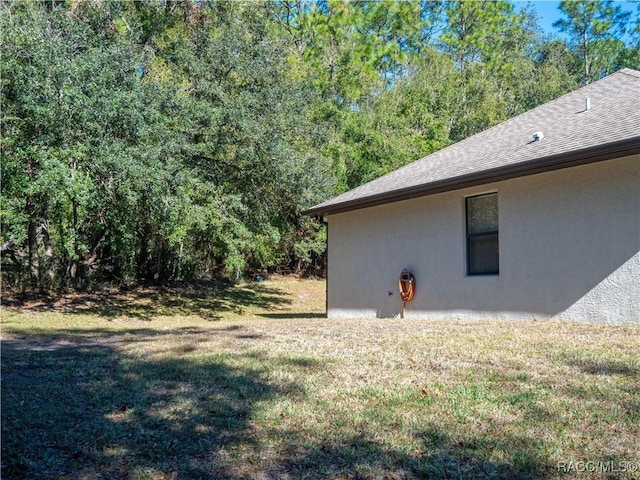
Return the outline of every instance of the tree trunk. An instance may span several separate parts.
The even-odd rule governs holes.
[[[32,197],[28,195],[26,200],[25,211],[28,217],[27,228],[28,262],[28,268],[30,284],[33,288],[38,287],[38,272],[37,249],[37,230],[36,225],[33,219],[35,214],[36,206]],[[30,183],[33,181],[34,171],[33,161],[30,157],[27,161],[27,174]]]
[[[27,225],[28,258],[28,268],[31,287],[35,288],[38,287],[38,270],[37,247],[37,230],[36,223],[30,218]],[[31,206],[32,206],[30,197],[27,201],[27,211],[29,211]]]
[[[46,218],[42,218],[39,226],[37,230],[44,246],[44,260],[42,267],[45,271],[40,273],[45,273],[49,286],[54,285],[56,280],[53,265],[54,252],[52,243],[50,238],[48,225],[48,221]]]
[[[79,262],[80,254],[78,246],[78,220],[77,203],[74,198],[72,201],[73,233],[73,246],[74,254],[70,264],[69,272],[71,281],[74,288],[77,288],[78,277],[79,273]]]

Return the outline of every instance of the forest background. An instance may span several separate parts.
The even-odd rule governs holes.
[[[206,1],[63,0],[0,2],[1,229],[2,287],[14,290],[79,288],[239,277],[274,271],[323,273],[327,233],[322,222],[302,215],[304,209],[625,67],[640,69],[640,3],[633,12],[611,1],[562,1],[556,29],[563,37],[543,33],[531,5],[518,10],[509,1],[368,1],[282,0],[267,2]]]

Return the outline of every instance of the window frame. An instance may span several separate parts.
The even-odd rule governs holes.
[[[464,204],[465,206],[465,231],[466,253],[466,275],[471,277],[484,276],[498,276],[500,272],[499,237],[499,222],[498,191],[493,191],[474,195],[466,196]],[[497,228],[493,230],[485,230],[478,232],[470,233],[469,222],[469,202],[475,199],[488,196],[496,196],[496,202],[497,215],[496,222]],[[472,251],[471,240],[475,238],[491,236],[495,234],[497,247],[496,269],[479,272],[472,272]]]

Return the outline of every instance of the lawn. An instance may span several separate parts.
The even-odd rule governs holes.
[[[546,322],[478,322],[383,319],[332,320],[324,319],[324,282],[286,278],[235,286],[215,284],[167,289],[144,288],[56,298],[5,298],[2,313],[2,478],[171,480],[188,479],[473,479],[638,478],[640,425],[640,328]]]

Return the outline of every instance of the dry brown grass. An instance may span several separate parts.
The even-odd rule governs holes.
[[[2,309],[3,361],[3,478],[119,478],[142,479],[186,478],[267,479],[319,478],[466,478],[637,478],[640,429],[640,366],[638,328],[537,322],[477,322],[368,319],[330,320],[319,317],[324,310],[324,282],[280,279],[227,290],[217,300],[215,291],[200,296],[219,303],[215,310],[195,295],[181,296],[179,292],[147,293],[99,311],[89,298],[72,307],[11,307]]]

